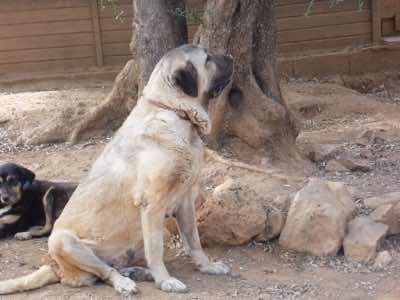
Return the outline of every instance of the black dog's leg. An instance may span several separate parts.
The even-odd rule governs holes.
[[[0,238],[2,238],[6,237],[6,232],[3,224],[2,226],[0,223]]]
[[[15,234],[15,238],[22,240],[27,240],[33,237],[40,237],[48,235],[51,231],[53,226],[54,217],[53,213],[54,209],[54,204],[56,196],[54,187],[50,187],[46,192],[42,200],[44,209],[45,217],[45,225],[42,227],[31,227],[28,231]]]
[[[136,267],[130,267],[122,268],[118,270],[123,276],[128,277],[134,280],[135,281],[154,281],[154,279],[149,269],[142,267],[134,266]]]

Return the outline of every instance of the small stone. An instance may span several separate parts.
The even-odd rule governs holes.
[[[387,193],[374,197],[372,197],[364,199],[364,203],[368,208],[375,209],[380,206],[382,205],[389,204],[393,204],[399,202],[400,202],[400,192],[393,192],[391,193]]]
[[[337,159],[337,162],[346,168],[354,172],[360,171],[361,172],[368,172],[370,169],[369,165],[367,163],[356,161],[352,159],[346,158],[341,158]]]
[[[389,227],[388,235],[392,235],[400,233],[400,202],[396,204],[388,204],[382,205],[375,209],[370,215],[371,219],[375,221],[375,222],[379,222],[385,224]]]
[[[368,159],[372,157],[373,156],[373,152],[372,154],[371,150],[364,148],[360,150],[360,157],[364,159]]]
[[[345,172],[350,170],[344,166],[336,160],[330,160],[327,164],[325,168],[326,171],[335,172]]]
[[[341,152],[342,150],[340,146],[336,144],[307,144],[304,150],[305,154],[311,161],[316,162],[325,161],[329,159],[333,158]]]
[[[345,238],[343,244],[345,256],[352,259],[359,261],[368,261],[375,258],[377,249],[379,248],[388,231],[388,226],[384,224],[374,222],[373,220],[366,216],[356,217],[356,218],[349,222],[348,227],[348,233]]]
[[[384,129],[368,129],[360,134],[356,139],[356,144],[367,146],[367,145],[378,144],[383,144],[385,141],[384,135],[385,131]]]
[[[383,269],[388,266],[391,262],[392,261],[392,257],[389,252],[390,251],[382,251],[378,253],[373,266],[377,269]]]

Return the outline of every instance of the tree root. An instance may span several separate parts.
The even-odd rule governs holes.
[[[226,165],[251,171],[271,176],[283,181],[287,182],[288,178],[288,176],[281,174],[277,174],[277,172],[275,171],[268,170],[255,166],[245,163],[237,161],[228,160],[219,155],[218,153],[210,149],[206,148],[206,154],[213,159],[218,162]]]
[[[104,102],[86,114],[83,118],[75,127],[69,136],[68,141],[71,144],[76,144],[83,133],[90,128],[101,122],[106,118],[109,120],[114,119],[114,120],[119,119],[124,115],[128,114],[131,109],[132,108],[128,106],[131,99],[137,97],[137,65],[134,60],[129,60],[115,79],[113,87],[111,91]]]

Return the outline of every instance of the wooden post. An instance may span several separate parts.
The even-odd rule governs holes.
[[[97,66],[99,66],[100,67],[104,65],[104,61],[102,43],[100,27],[97,0],[88,0],[90,5],[91,11],[92,24],[94,36],[95,45],[96,53],[96,58]]]
[[[380,44],[381,42],[381,17],[379,0],[371,0],[372,4],[372,41],[374,45]]]

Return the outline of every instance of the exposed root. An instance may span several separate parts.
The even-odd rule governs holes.
[[[137,97],[137,65],[134,60],[129,60],[125,66],[115,79],[113,87],[111,91],[104,102],[85,115],[79,123],[75,126],[68,139],[70,144],[76,144],[83,133],[88,129],[93,127],[100,122],[104,121],[105,118],[110,119],[119,119],[130,111],[131,107],[128,107],[130,101],[129,100]]]
[[[210,149],[206,148],[206,154],[213,159],[218,162],[226,165],[239,168],[244,169],[251,171],[268,175],[276,178],[283,181],[287,182],[288,178],[288,176],[281,174],[277,174],[277,172],[276,171],[268,170],[255,166],[245,163],[237,161],[228,160],[219,155],[218,153]]]

